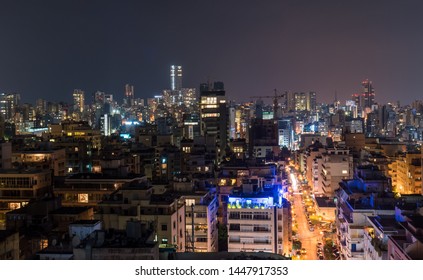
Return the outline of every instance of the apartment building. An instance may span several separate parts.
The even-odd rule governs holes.
[[[144,176],[134,174],[110,175],[102,173],[77,173],[79,174],[74,174],[65,178],[60,178],[55,181],[54,192],[58,196],[62,198],[62,204],[65,206],[95,206],[102,200],[104,196],[109,195],[123,186],[123,184],[145,180]]]
[[[396,236],[403,232],[402,228],[397,221],[394,216],[388,215],[390,216],[375,216],[377,217],[369,216],[367,218],[368,226],[365,227],[364,234],[364,260],[388,260],[388,242],[390,236]]]
[[[65,155],[65,149],[61,149],[43,150],[38,149],[36,150],[28,150],[16,151],[12,153],[12,163],[16,166],[20,166],[24,168],[40,169],[53,170],[53,176],[63,176],[66,174],[65,165],[66,158]]]
[[[218,240],[217,217],[218,204],[217,197],[209,192],[195,192],[197,193],[182,195],[181,199],[185,199],[185,212],[186,218],[185,222],[186,228],[186,250],[193,252],[218,252]]]
[[[263,252],[283,254],[290,251],[288,241],[291,235],[291,229],[288,225],[290,224],[290,205],[283,199],[280,186],[274,185],[270,187],[259,188],[258,184],[244,184],[239,188],[235,188],[228,199],[227,211],[228,233],[228,252]]]
[[[30,200],[39,199],[52,192],[52,185],[51,170],[14,170],[0,170],[0,221],[1,223],[5,222],[5,214],[12,210],[20,208],[28,204]]]
[[[421,153],[407,153],[398,155],[392,163],[388,165],[389,169],[388,173],[392,180],[393,190],[401,194],[422,194],[422,172]]]
[[[364,236],[365,228],[369,225],[367,217],[381,215],[395,215],[395,199],[390,190],[390,183],[389,178],[385,177],[375,166],[358,166],[355,171],[354,179],[350,180],[345,180],[340,183],[340,189],[336,191],[337,211],[336,223],[337,229],[337,235],[341,253],[341,258],[349,260],[363,260],[365,256],[364,249]]]
[[[185,234],[186,230],[185,223],[185,205],[180,199],[180,195],[170,192],[166,192],[161,194],[153,194],[153,187],[146,180],[139,182],[134,182],[126,184],[120,189],[105,197],[102,201],[98,203],[98,210],[94,217],[103,221],[105,230],[113,229],[120,230],[124,230],[129,221],[139,221],[153,224],[156,236],[155,238],[161,248],[171,247],[178,251],[185,251]]]
[[[343,180],[350,179],[352,178],[353,170],[353,157],[349,153],[349,149],[327,149],[322,155],[320,179],[321,184],[323,193],[326,196],[333,197],[335,192],[339,187],[339,183]]]
[[[0,260],[19,260],[19,233],[15,231],[4,230],[0,230]]]
[[[405,221],[400,223],[401,226],[404,230],[406,234],[389,236],[389,239],[387,244],[388,248],[388,260],[423,260],[423,216],[417,215],[412,216],[408,216]]]

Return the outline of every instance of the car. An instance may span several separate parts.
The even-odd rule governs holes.
[[[301,257],[301,252],[299,249],[296,253],[295,251],[295,255],[298,257]]]

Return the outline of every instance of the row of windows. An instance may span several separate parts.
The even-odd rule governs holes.
[[[237,231],[250,232],[269,232],[271,229],[272,228],[268,225],[250,225],[234,224],[230,224],[229,226],[229,230]]]
[[[30,188],[34,185],[37,184],[37,179],[16,177],[15,178],[11,177],[2,177],[4,178],[0,178],[0,187],[15,188]]]
[[[232,212],[229,214],[229,218],[232,219],[255,220],[270,220],[271,218],[268,212]]]

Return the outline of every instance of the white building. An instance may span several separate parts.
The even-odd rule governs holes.
[[[203,194],[198,193],[190,195],[184,195],[182,199],[185,199],[185,211],[186,219],[185,223],[186,229],[186,245],[187,251],[202,252],[218,252],[218,240],[217,217],[217,212],[218,208],[217,197],[208,192]]]
[[[336,225],[341,254],[341,259],[354,260],[361,260],[365,259],[365,230],[370,224],[367,217],[382,215],[394,215],[395,211],[394,207],[395,199],[391,196],[386,195],[385,190],[389,189],[389,178],[385,177],[375,166],[361,166],[357,168],[354,180],[346,180],[341,182],[340,189],[336,192],[337,210]]]
[[[352,178],[353,168],[353,158],[348,149],[327,149],[325,153],[322,156],[321,168],[319,184],[321,181],[321,189],[326,196],[333,196],[335,190],[339,189],[339,183],[343,180]]]
[[[280,190],[275,185],[271,188],[259,190],[252,185],[247,184],[240,188],[234,189],[234,191],[228,199],[227,213],[228,229],[228,252],[264,252],[284,254],[290,252],[288,240],[290,236],[290,206],[282,197]]]

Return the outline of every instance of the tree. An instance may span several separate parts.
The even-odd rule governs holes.
[[[218,251],[228,251],[228,233],[227,226],[223,224],[218,223]]]

